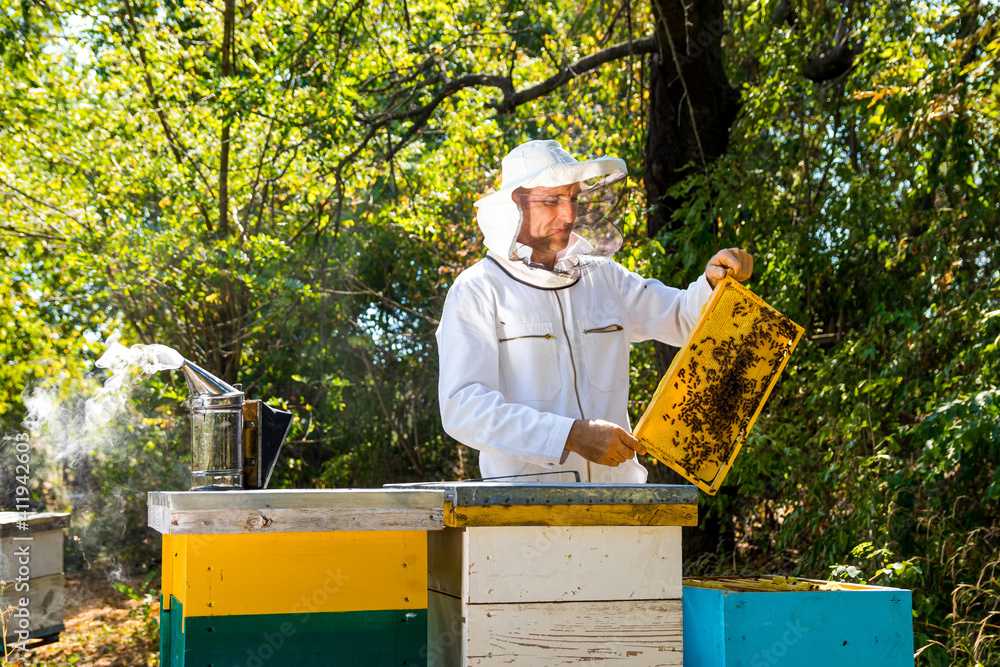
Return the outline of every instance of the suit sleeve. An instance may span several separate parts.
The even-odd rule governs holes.
[[[619,266],[616,275],[617,287],[632,321],[631,334],[632,343],[653,339],[677,347],[682,346],[696,322],[713,291],[705,276],[701,276],[685,289],[670,287],[655,279],[648,279]]]
[[[500,367],[496,319],[491,300],[472,285],[458,281],[449,291],[436,334],[439,357],[439,398],[442,421],[445,431],[460,442],[474,448],[486,451],[492,450],[512,458],[548,467],[558,465],[574,419],[536,410],[524,405],[507,402],[500,391]]]

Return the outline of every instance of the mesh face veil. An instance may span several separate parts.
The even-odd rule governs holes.
[[[623,160],[611,157],[601,157],[578,162],[555,141],[536,140],[520,145],[503,158],[501,189],[476,201],[478,219],[490,257],[514,278],[540,288],[556,289],[573,284],[586,272],[606,262],[622,246],[622,235],[615,221],[615,210],[623,196],[627,179],[627,169]]]
[[[623,246],[623,237],[616,221],[616,210],[625,193],[626,174],[616,173],[561,187],[542,187],[515,190],[512,197],[519,210],[519,224],[509,260],[525,264],[530,269],[549,272],[575,282],[579,277],[610,259]]]

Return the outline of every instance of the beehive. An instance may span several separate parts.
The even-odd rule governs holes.
[[[69,513],[43,513],[5,511],[0,514],[0,610],[5,617],[0,625],[0,656],[4,649],[12,650],[17,643],[25,639],[17,630],[28,630],[26,647],[31,648],[57,641],[60,633],[64,630],[65,582],[63,555],[64,529],[70,525]],[[26,609],[27,617],[13,615]],[[23,567],[27,568],[27,580],[23,579]]]
[[[345,665],[352,667],[426,666],[427,624],[427,531],[442,529],[443,494],[432,490],[288,489],[284,490],[157,492],[148,493],[149,525],[162,534],[162,578],[160,628],[160,664],[166,667]]]
[[[681,578],[683,525],[697,525],[697,489],[689,485],[489,482],[472,481],[431,484],[430,488],[445,488],[445,529],[428,532],[428,622],[427,667],[552,666],[599,662],[620,667],[683,666]]]
[[[672,468],[711,496],[717,492],[785,364],[803,332],[802,328],[770,306],[737,281],[725,278],[716,288],[684,345],[676,356],[633,433],[656,459]]]
[[[912,596],[909,590],[877,586],[764,576],[754,577],[701,577],[684,579],[682,600],[684,666],[689,667],[754,667],[771,665],[841,667],[864,665],[884,667],[914,667]]]

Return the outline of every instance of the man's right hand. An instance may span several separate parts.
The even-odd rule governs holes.
[[[566,442],[565,448],[578,454],[589,461],[603,465],[615,467],[634,457],[636,453],[645,454],[646,450],[638,440],[624,429],[610,422],[602,420],[575,420]]]

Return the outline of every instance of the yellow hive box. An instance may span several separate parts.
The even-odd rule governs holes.
[[[714,495],[720,487],[804,329],[771,307],[737,281],[727,278],[718,284],[682,348],[677,354],[633,433],[657,460],[669,466],[708,494]]]

